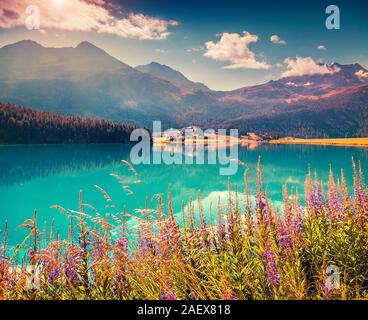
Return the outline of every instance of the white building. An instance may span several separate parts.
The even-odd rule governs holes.
[[[172,128],[166,130],[162,133],[162,137],[168,140],[173,141],[178,141],[182,139],[183,137],[182,132],[180,130]]]

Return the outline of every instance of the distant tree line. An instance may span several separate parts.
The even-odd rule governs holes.
[[[76,116],[64,116],[42,111],[38,111],[23,107],[10,104],[4,104],[0,103],[0,144],[50,144],[73,143],[79,144],[84,143],[124,143],[129,141],[130,133],[136,128],[135,125],[118,123],[102,119],[96,119],[84,118]]]
[[[248,132],[254,132],[261,136],[266,135],[270,135],[273,137],[285,137],[290,136],[302,138],[343,138],[368,137],[368,108],[356,107],[352,105],[347,108],[331,109],[316,111],[305,110],[298,112],[290,112],[285,115],[274,115],[259,117],[251,119],[229,119],[228,123],[224,124],[224,128],[238,128],[241,134],[245,134]]]

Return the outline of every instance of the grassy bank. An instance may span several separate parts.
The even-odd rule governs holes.
[[[343,171],[337,180],[331,170],[327,187],[319,181],[316,174],[308,172],[305,183],[305,204],[300,202],[297,192],[288,193],[286,186],[283,191],[284,204],[281,212],[271,206],[267,194],[262,187],[261,166],[258,167],[257,193],[251,197],[248,191],[248,176],[244,174],[244,190],[233,189],[229,180],[227,203],[216,202],[208,212],[217,216],[217,225],[209,225],[198,193],[196,207],[193,201],[182,205],[180,218],[174,214],[170,190],[165,198],[156,194],[157,204],[155,208],[140,208],[134,213],[118,212],[112,198],[100,188],[110,208],[116,209],[116,214],[98,215],[90,204],[85,204],[80,193],[80,208],[75,211],[57,208],[70,219],[69,238],[63,241],[54,230],[54,226],[39,228],[36,215],[21,226],[29,230],[29,235],[15,250],[27,249],[28,254],[24,257],[7,249],[7,233],[5,228],[1,249],[0,272],[0,299],[364,299],[368,298],[368,194],[361,167],[353,162],[354,176],[354,190],[348,190]],[[136,227],[128,227],[126,217],[137,220]],[[130,189],[125,181],[116,176],[126,189]],[[132,174],[139,178],[138,174],[130,164]]]
[[[328,145],[345,146],[368,147],[368,138],[347,138],[325,139],[310,139],[290,138],[280,138],[282,139],[274,140],[270,141],[271,144],[299,144],[322,145]]]

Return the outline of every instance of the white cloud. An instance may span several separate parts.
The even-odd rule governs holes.
[[[258,36],[250,34],[249,32],[244,31],[242,35],[237,33],[224,33],[220,35],[220,40],[217,42],[210,41],[205,43],[206,51],[204,56],[213,60],[228,62],[231,63],[223,68],[227,69],[269,69],[270,65],[265,61],[258,61],[255,53],[250,50],[248,46],[251,43],[258,41]]]
[[[326,51],[327,49],[327,47],[323,45],[319,45],[318,44],[317,49],[320,50]]]
[[[301,57],[297,57],[294,59],[290,58],[286,58],[283,63],[287,66],[287,70],[281,75],[284,77],[297,76],[317,74],[331,74],[340,71],[339,67],[332,66],[328,66],[324,64],[322,65],[317,63],[310,57],[303,58]]]
[[[187,49],[186,48],[186,52],[190,53],[191,52],[197,52],[205,50],[206,49],[202,46],[198,47],[194,47]]]
[[[282,45],[286,45],[286,41],[281,39],[278,35],[273,35],[270,37],[270,41],[276,44]]]
[[[121,14],[123,13],[116,8],[112,8],[110,3],[104,0],[21,0],[17,1],[11,0],[1,0],[0,17],[0,28],[11,28],[25,25],[25,22],[28,16],[25,9],[30,5],[38,6],[40,11],[41,29],[55,29],[69,31],[75,31],[105,33],[117,35],[124,38],[135,38],[149,40],[158,40],[165,39],[172,33],[167,29],[172,26],[177,26],[178,22],[171,20],[166,20],[149,16],[139,13],[132,13],[117,17],[111,13],[114,12]]]
[[[368,78],[368,72],[362,69],[358,71],[354,74],[357,76],[361,78]]]
[[[170,52],[168,50],[160,49],[155,49],[155,52],[165,54],[166,54]]]

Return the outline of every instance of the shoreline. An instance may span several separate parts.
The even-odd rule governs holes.
[[[264,143],[274,145],[286,144],[303,145],[311,145],[334,146],[357,147],[361,147],[368,148],[368,138],[324,138],[320,139],[316,138],[311,139],[297,138],[282,138],[268,141],[264,140],[255,140],[240,138],[235,138],[231,141],[228,136],[220,136],[216,138],[204,139],[189,139],[180,143],[185,144],[190,144],[203,143],[206,145],[211,145],[220,143],[243,144],[241,145],[250,144],[262,144]],[[77,145],[126,145],[133,144],[133,142],[103,142],[101,143],[39,143],[41,144],[33,143],[28,144],[26,143],[16,144],[18,143],[4,144],[0,143],[0,147],[31,146],[44,146]],[[157,138],[152,141],[154,145],[167,145],[179,143],[174,141],[168,141],[163,138]]]
[[[334,146],[357,147],[368,147],[368,138],[337,138],[315,139],[292,138],[291,138],[280,138],[282,139],[272,140],[268,143],[276,145],[281,144],[287,144],[308,145],[313,145]]]
[[[26,144],[28,143],[23,143],[15,144],[17,143],[8,144],[4,144],[0,143],[0,147],[7,147],[12,146],[10,147],[19,146],[71,146],[90,145],[123,145],[132,144],[135,142],[111,142],[93,143],[89,143],[85,142],[87,143],[42,143],[38,144],[36,143],[32,143]]]

